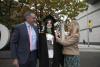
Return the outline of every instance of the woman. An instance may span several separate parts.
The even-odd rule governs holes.
[[[56,45],[54,44],[58,44],[55,39],[57,38],[55,38],[54,27],[54,19],[51,15],[50,17],[45,19],[45,26],[44,24],[45,27],[44,32],[41,32],[39,38],[40,36],[40,38],[39,42],[40,40],[39,44],[40,42],[39,51],[39,67],[59,67],[60,66],[60,62],[63,57],[61,51],[62,53],[61,49],[62,51],[62,46],[60,45]]]
[[[57,42],[61,43],[62,46],[63,44],[64,49],[63,47],[64,61],[64,67],[80,67],[80,59],[79,54],[80,56],[78,45],[80,33],[79,35],[79,24],[74,20],[68,24],[68,30],[69,34],[67,37],[66,35],[64,39],[60,39],[62,38],[57,36],[59,35],[56,34],[56,38]]]

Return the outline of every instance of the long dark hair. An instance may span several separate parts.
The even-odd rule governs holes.
[[[54,21],[51,19],[47,19],[45,22],[44,27],[45,25],[45,29],[44,32],[47,33],[47,25],[48,21],[51,21],[52,26],[51,30],[51,34],[55,36],[54,27]]]

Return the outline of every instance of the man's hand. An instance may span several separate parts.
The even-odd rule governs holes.
[[[15,59],[13,60],[13,64],[17,67],[19,67],[18,61],[19,60]]]

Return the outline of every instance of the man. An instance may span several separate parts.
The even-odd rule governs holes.
[[[37,48],[38,44],[37,45],[38,41],[38,30],[36,26],[33,24],[36,24],[36,19],[37,19],[35,14],[31,13],[32,12],[28,12],[26,13],[25,13],[24,17],[26,21],[24,23],[17,25],[16,26],[12,35],[11,40],[11,45],[12,55],[14,59],[13,64],[14,64],[18,67],[36,67],[36,64],[37,60],[36,62],[37,58],[37,52],[38,46]]]

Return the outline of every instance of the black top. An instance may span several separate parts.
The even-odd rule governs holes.
[[[46,33],[40,33],[39,38],[39,67],[49,67],[49,63],[48,50],[47,44]],[[53,63],[52,67],[60,67],[59,64],[63,64],[63,58],[62,51],[62,47],[63,46],[59,45],[60,44],[56,42],[55,41],[53,46],[54,52]]]

